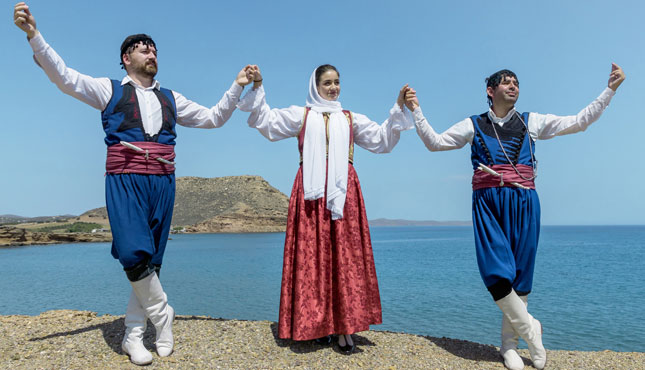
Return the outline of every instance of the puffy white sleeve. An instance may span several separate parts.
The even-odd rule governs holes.
[[[249,126],[258,130],[263,136],[272,141],[276,141],[291,137],[297,136],[299,132],[304,114],[304,107],[292,106],[283,109],[271,108],[266,102],[266,97],[264,87],[260,86],[259,88],[247,92],[237,105],[240,110],[251,113],[247,121]]]
[[[429,151],[444,151],[462,148],[465,145],[472,142],[474,135],[474,127],[471,119],[467,118],[457,123],[441,134],[436,133],[423,114],[419,106],[413,111],[413,115],[417,133]]]
[[[217,128],[224,125],[232,115],[243,91],[243,87],[234,82],[216,105],[210,108],[205,107],[186,98],[182,94],[172,91],[175,98],[178,119],[177,123],[183,126],[197,128]]]
[[[399,140],[401,131],[412,129],[414,126],[412,118],[402,110],[396,103],[390,111],[390,115],[381,126],[364,115],[352,112],[353,120],[353,134],[355,143],[365,149],[375,153],[389,153],[395,147]]]
[[[598,97],[576,115],[566,116],[559,116],[548,114],[530,113],[528,125],[530,133],[534,140],[539,139],[544,140],[559,136],[585,131],[587,127],[597,120],[601,115],[609,104],[615,92],[607,87]]]
[[[96,78],[82,74],[75,70],[67,67],[64,61],[44,39],[40,33],[28,41],[34,52],[34,59],[38,65],[42,68],[51,81],[64,93],[69,95],[101,111],[104,110],[112,96],[112,87],[110,79],[106,78]]]

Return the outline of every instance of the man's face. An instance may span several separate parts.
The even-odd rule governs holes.
[[[140,43],[135,45],[133,49],[130,52],[123,55],[123,60],[126,67],[127,71],[137,74],[142,74],[151,78],[155,76],[157,72],[157,52],[155,46],[147,45]]]
[[[502,80],[499,85],[495,88],[489,87],[487,89],[487,93],[491,98],[493,102],[493,105],[500,105],[500,104],[513,106],[516,102],[519,96],[519,84],[515,77],[509,76],[504,76]]]

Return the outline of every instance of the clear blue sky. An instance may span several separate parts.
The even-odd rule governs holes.
[[[310,72],[319,64],[330,63],[340,68],[343,106],[382,123],[404,82],[416,88],[425,114],[437,131],[443,131],[463,118],[486,111],[484,77],[505,67],[517,72],[522,88],[517,110],[564,115],[576,114],[605,88],[612,61],[622,66],[628,76],[603,116],[585,132],[537,143],[539,174],[537,182],[544,224],[645,224],[643,185],[645,179],[642,150],[645,130],[641,112],[645,98],[643,1],[420,1],[248,1],[244,2],[110,1],[28,1],[43,36],[71,67],[91,76],[121,79],[118,48],[126,35],[143,32],[152,35],[159,49],[159,82],[208,107],[217,102],[244,64],[260,65],[270,106],[304,105]],[[104,205],[104,164],[106,151],[98,111],[60,92],[34,63],[24,33],[12,24],[13,2],[4,2],[4,20],[0,26],[0,45],[5,57],[0,58],[2,122],[0,213],[30,216],[80,213]],[[392,153],[378,155],[356,148],[355,164],[363,188],[369,218],[385,217],[424,220],[469,220],[471,216],[470,147],[451,152],[429,153],[414,131],[407,131]],[[178,128],[177,175],[209,177],[259,174],[288,196],[299,163],[295,138],[273,143],[246,126],[247,114],[237,110],[224,127],[212,130]]]

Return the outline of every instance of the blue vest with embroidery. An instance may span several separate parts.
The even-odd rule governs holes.
[[[525,125],[520,119],[517,113],[507,122],[501,127],[497,124],[493,124],[487,113],[471,117],[475,132],[471,148],[471,158],[473,170],[477,170],[480,163],[489,166],[497,164],[510,164],[508,159],[514,164],[520,164],[533,166],[532,153],[534,159],[535,143],[528,133]],[[525,123],[528,123],[529,112],[524,112],[521,116]],[[504,147],[505,155],[501,148],[494,130],[496,130],[500,140]]]
[[[136,94],[135,87],[130,84],[121,85],[121,81],[112,80],[112,96],[107,106],[101,115],[104,130],[106,134],[105,142],[108,147],[117,144],[121,141],[134,142],[150,141],[168,145],[175,145],[176,132],[175,128],[177,116],[174,97],[171,90],[163,88],[153,90],[161,105],[162,123],[160,131],[152,136],[144,132],[139,103]]]

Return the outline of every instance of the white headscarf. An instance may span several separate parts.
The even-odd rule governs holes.
[[[310,200],[322,198],[325,193],[325,182],[327,179],[327,195],[326,208],[330,210],[333,220],[342,218],[347,189],[349,150],[349,128],[348,121],[343,112],[340,102],[325,100],[319,95],[316,84],[316,69],[310,77],[309,92],[306,102],[306,107],[312,108],[307,117],[303,149],[303,183],[305,199]],[[326,132],[324,119],[322,113],[330,113],[329,122],[329,138],[328,159],[326,164]]]

